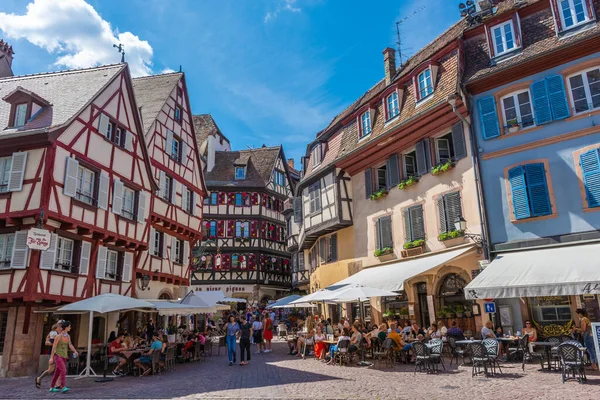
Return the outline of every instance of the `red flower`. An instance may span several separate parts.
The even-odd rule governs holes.
[[[248,195],[247,194],[246,192],[242,192],[242,194],[244,197]]]
[[[206,227],[210,227],[210,222],[206,222]]]

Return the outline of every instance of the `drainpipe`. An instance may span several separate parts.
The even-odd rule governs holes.
[[[487,238],[489,237],[489,233],[487,229],[487,218],[485,214],[485,200],[483,194],[483,187],[480,178],[481,175],[479,153],[477,147],[476,137],[474,133],[472,124],[463,116],[458,111],[456,107],[456,101],[459,95],[458,93],[448,97],[448,104],[452,107],[452,111],[456,114],[463,123],[468,125],[469,129],[469,136],[471,148],[471,155],[473,166],[477,198],[478,210],[480,221],[482,237],[482,243],[483,253],[486,260],[490,260],[490,251]],[[471,114],[470,106],[468,102],[464,102],[470,116]]]

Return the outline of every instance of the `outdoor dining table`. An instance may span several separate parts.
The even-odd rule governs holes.
[[[480,343],[483,341],[481,340],[458,340],[460,341],[455,341],[455,344],[462,345],[466,345],[474,343]]]
[[[533,346],[542,346],[544,347],[547,359],[548,366],[547,371],[552,371],[551,357],[553,348],[557,348],[556,343],[544,341],[539,341],[535,342],[532,342]],[[577,348],[581,351],[585,351],[585,347],[581,346]]]

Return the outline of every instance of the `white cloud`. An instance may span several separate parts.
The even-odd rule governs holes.
[[[267,12],[264,18],[264,24],[269,22],[277,17],[279,13],[286,11],[297,13],[297,12],[301,12],[301,8],[295,6],[296,0],[284,0],[280,1],[275,10],[270,12]]]
[[[176,72],[176,71],[170,68],[165,68],[159,73],[161,74],[165,74],[172,73]]]
[[[112,29],[110,23],[104,20],[92,6],[83,0],[35,0],[28,4],[26,13],[22,15],[0,13],[0,29],[6,38],[24,39],[58,56],[55,62],[56,66],[63,66],[69,68],[83,68],[120,62],[121,56],[112,45],[122,43],[125,48],[125,56],[133,76],[141,76],[151,74],[153,50],[149,43],[130,32],[118,32]]]

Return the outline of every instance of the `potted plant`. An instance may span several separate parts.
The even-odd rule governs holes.
[[[447,313],[445,309],[446,308],[441,308],[436,311],[436,315],[438,319],[443,319],[447,317]]]
[[[372,199],[370,200],[377,200],[381,198],[386,197],[388,194],[388,190],[385,188],[383,188],[371,194],[370,198]]]
[[[379,257],[393,253],[393,248],[389,247],[384,247],[386,248],[378,249],[374,252],[374,256]]]
[[[441,163],[433,167],[431,171],[433,176],[434,175],[439,175],[454,168],[455,165],[453,161],[449,160],[444,163]]]
[[[465,233],[464,230],[455,230],[457,229],[450,231],[442,233],[438,235],[438,240],[443,242],[449,240],[461,237],[463,237]]]
[[[399,317],[402,319],[408,319],[409,317],[409,312],[408,307],[401,307],[399,310]]]
[[[419,181],[418,177],[413,176],[409,176],[408,178],[402,181],[398,184],[398,188],[402,190],[411,186],[415,185]]]
[[[411,241],[404,244],[404,250],[401,251],[401,255],[404,257],[408,257],[418,255],[423,253],[423,248],[425,243],[425,239],[416,239],[418,240]]]
[[[383,317],[386,319],[393,318],[394,314],[394,312],[393,311],[388,309],[389,310],[387,310],[383,313]]]
[[[520,128],[519,124],[516,118],[515,118],[507,121],[507,127],[510,133],[513,133],[519,130]]]
[[[454,310],[456,314],[457,318],[462,318],[464,317],[465,307],[461,304],[457,304],[456,306],[455,304]]]
[[[454,307],[450,306],[446,306],[445,305],[444,310],[446,314],[447,318],[455,318],[455,314]]]

